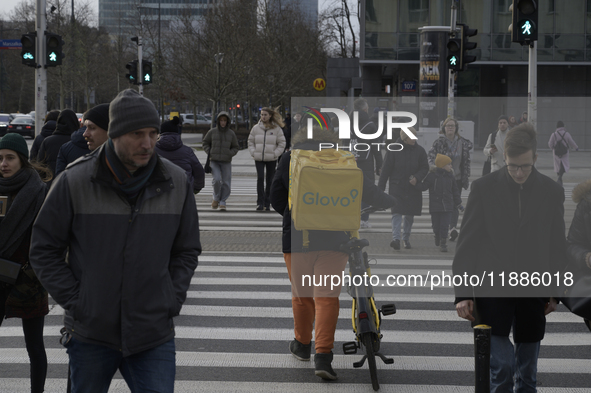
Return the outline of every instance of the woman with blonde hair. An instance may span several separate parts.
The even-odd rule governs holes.
[[[270,210],[270,188],[275,172],[277,160],[285,150],[286,142],[282,129],[285,126],[277,107],[274,109],[265,107],[261,111],[260,120],[251,130],[248,140],[248,146],[250,154],[254,158],[257,172],[257,211]],[[266,171],[266,186],[265,183],[265,169]]]

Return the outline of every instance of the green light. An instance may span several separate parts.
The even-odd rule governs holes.
[[[23,59],[28,60],[33,60],[34,58],[34,56],[30,53],[26,53],[23,55]]]
[[[455,66],[457,65],[457,57],[455,56],[451,56],[449,59],[449,61],[450,65]]]
[[[145,74],[144,78],[146,82],[150,82],[150,78],[151,79],[149,74]]]
[[[531,21],[526,20],[521,26],[521,33],[524,35],[531,35],[532,33],[531,28],[532,30],[532,24],[529,22]]]
[[[49,56],[49,60],[52,61],[57,61],[57,56],[55,52],[51,52]]]

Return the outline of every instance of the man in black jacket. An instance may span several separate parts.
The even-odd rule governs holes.
[[[476,324],[484,324],[492,327],[491,351],[491,392],[512,392],[515,377],[515,392],[534,392],[536,388],[537,361],[540,344],[545,332],[545,315],[555,310],[557,302],[552,296],[556,294],[556,280],[548,285],[535,285],[534,277],[552,277],[564,267],[566,255],[563,189],[551,179],[539,173],[534,166],[537,158],[536,149],[536,133],[531,124],[525,123],[509,131],[504,143],[504,157],[506,166],[473,182],[464,216],[453,263],[453,275],[471,277],[469,283],[454,282],[456,298],[456,309],[459,316]],[[508,336],[512,328],[515,349]],[[483,277],[485,282],[476,282]]]

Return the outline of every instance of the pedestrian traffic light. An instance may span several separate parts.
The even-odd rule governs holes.
[[[462,71],[461,62],[461,36],[459,32],[455,32],[451,34],[447,44],[447,64],[450,70],[457,71]]]
[[[152,74],[152,62],[148,61],[142,60],[142,84],[145,85],[152,83],[153,79]]]
[[[22,46],[21,56],[22,64],[32,67],[37,67],[36,54],[36,31],[31,33],[23,34],[21,38],[21,42]]]
[[[46,67],[55,67],[62,64],[62,59],[66,56],[63,52],[63,46],[64,42],[61,36],[53,33],[45,32],[46,54],[46,59],[45,63]]]
[[[517,42],[523,45],[529,45],[538,39],[538,6],[536,0],[514,0],[509,9],[512,13],[512,23],[509,27],[509,31],[511,32],[512,42]]]
[[[461,49],[462,53],[461,60],[461,66],[462,70],[467,70],[467,64],[475,62],[478,58],[476,56],[467,54],[466,52],[474,49],[477,47],[477,43],[473,42],[469,42],[469,38],[477,35],[478,29],[470,29],[468,25],[462,24],[458,24],[461,29]]]
[[[130,83],[137,84],[135,85],[139,84],[137,79],[138,71],[137,67],[138,61],[139,60],[135,60],[128,63],[127,62],[126,68],[129,70],[126,76]]]

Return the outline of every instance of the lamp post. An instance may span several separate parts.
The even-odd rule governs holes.
[[[220,111],[220,103],[221,87],[220,89],[221,83],[220,75],[221,64],[223,60],[224,54],[222,53],[217,53],[214,57],[215,60],[217,65],[217,90],[216,94],[217,98],[215,117],[216,118]]]

